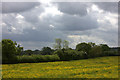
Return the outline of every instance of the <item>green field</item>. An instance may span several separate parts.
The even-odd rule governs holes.
[[[118,78],[118,57],[116,56],[112,56],[110,57],[100,57],[92,59],[77,60],[69,61],[64,61],[52,62],[36,63],[28,63],[12,64],[6,64],[2,65],[2,77],[5,78]]]

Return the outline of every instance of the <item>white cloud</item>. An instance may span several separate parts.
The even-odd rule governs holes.
[[[3,22],[1,25],[3,26],[1,27],[6,26],[6,23]]]
[[[32,27],[33,30],[36,30],[36,27]]]
[[[56,27],[50,24],[50,26],[49,24],[50,28],[54,28]]]
[[[91,34],[91,36],[85,35],[69,35],[67,36],[68,38],[71,42],[70,46],[73,48],[75,48],[78,43],[85,42],[93,42],[99,44],[106,43],[108,42],[106,42],[102,39],[96,36],[92,36]]]
[[[16,18],[19,19],[23,19],[25,17],[19,14],[17,14]]]

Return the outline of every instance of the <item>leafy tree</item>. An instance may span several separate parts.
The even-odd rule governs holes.
[[[16,52],[16,48],[15,44],[12,40],[8,39],[3,39],[2,42],[2,59],[3,63],[11,63],[15,62],[17,58],[15,56]]]
[[[88,56],[91,57],[97,57],[102,55],[102,48],[99,46],[94,46],[89,52]]]
[[[56,54],[59,56],[60,60],[64,60],[64,54],[62,50],[60,49],[61,50],[57,50],[53,53]]]
[[[42,55],[51,55],[53,51],[50,47],[43,47],[42,50]]]
[[[69,47],[68,48],[69,42],[66,40],[64,40],[63,43],[63,47],[64,49],[68,49]]]
[[[19,43],[16,48],[17,51],[16,54],[19,55],[23,52],[23,48],[22,46],[21,48]]]
[[[88,44],[92,47],[96,46],[96,44],[91,42],[88,42]]]
[[[55,49],[61,49],[61,45],[62,41],[60,38],[56,38],[58,39],[55,39],[55,47],[54,45]]]
[[[68,48],[68,50],[74,50],[72,48]]]
[[[25,50],[25,52],[24,50],[25,54],[30,55],[34,52],[31,50]]]
[[[105,51],[109,51],[110,49],[108,45],[106,44],[100,44],[101,47],[103,52]]]
[[[0,54],[2,54],[2,43],[0,41]]]
[[[60,57],[60,60],[71,60],[80,59],[84,58],[84,52],[83,51],[69,50],[64,50],[64,52],[63,52],[62,48],[61,50],[57,50],[53,53],[56,54]],[[64,48],[63,47],[63,49],[64,49]]]
[[[42,52],[37,49],[33,51],[33,54],[42,54],[40,53]]]
[[[87,53],[89,53],[90,48],[91,50],[91,45],[88,44],[84,42],[82,43],[81,43],[77,45],[76,46],[76,50],[79,51],[83,51]]]
[[[2,43],[0,41],[0,64],[3,64],[1,63],[2,59]]]

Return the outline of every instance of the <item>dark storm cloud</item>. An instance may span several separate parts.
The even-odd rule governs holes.
[[[117,13],[118,11],[118,2],[96,2],[95,4],[100,8],[104,10],[104,11],[108,11],[113,13]]]
[[[41,6],[37,6],[37,8],[32,9],[23,13],[21,13],[24,17],[26,21],[30,22],[31,23],[38,23],[39,19],[39,15],[43,12],[44,12],[44,10],[43,6],[39,5]]]
[[[2,6],[1,10],[2,8],[2,13],[16,13],[25,11],[35,7],[36,6],[40,5],[40,3],[38,2],[2,2]]]
[[[9,38],[7,39],[11,39],[15,41],[32,41],[35,42],[33,41],[47,42],[53,42],[57,35],[58,36],[61,38],[65,37],[64,36],[63,34],[62,36],[62,32],[49,30],[42,30],[42,29],[38,31],[37,30],[27,29],[28,30],[24,30],[23,33],[24,34],[15,34],[13,33],[9,34],[3,33],[2,35],[4,36],[2,38],[4,39]]]
[[[83,31],[93,29],[98,28],[98,24],[96,19],[91,17],[91,16],[88,15],[84,16],[76,16],[64,14],[60,19],[58,22],[63,24],[55,24],[55,26],[58,26],[56,28],[63,31]]]
[[[70,14],[73,15],[78,15],[83,16],[87,14],[87,9],[89,2],[88,4],[81,2],[59,2],[58,4],[57,2],[58,10],[59,10],[64,13]]]

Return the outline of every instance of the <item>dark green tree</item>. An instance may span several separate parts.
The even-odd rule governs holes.
[[[42,51],[42,55],[51,55],[53,51],[50,47],[43,47],[41,53]]]
[[[88,44],[84,42],[82,43],[81,43],[77,45],[76,46],[76,50],[79,51],[83,51],[87,53],[89,53],[90,48],[91,50],[91,45]]]
[[[0,42],[0,54],[2,54],[2,42]]]
[[[88,56],[92,58],[93,57],[97,57],[102,55],[102,48],[99,46],[94,46],[94,48],[93,46],[89,52]]]
[[[23,47],[19,46],[21,45],[19,43],[16,48],[17,52],[16,53],[17,55],[21,55],[21,54],[23,51]]]
[[[109,51],[110,49],[108,45],[106,44],[100,44],[101,47],[103,52],[105,51]]]
[[[0,42],[0,64],[2,64],[2,42]]]
[[[8,39],[3,39],[2,42],[2,62],[5,63],[14,63],[15,62],[17,58],[15,56],[16,52],[16,48],[15,44],[12,40]]]
[[[30,55],[34,52],[31,50],[25,50],[25,52],[24,50],[25,54]]]
[[[96,46],[96,44],[92,42],[88,42],[88,44],[92,47]]]
[[[33,51],[33,54],[42,54],[40,53],[42,52],[37,49]]]

